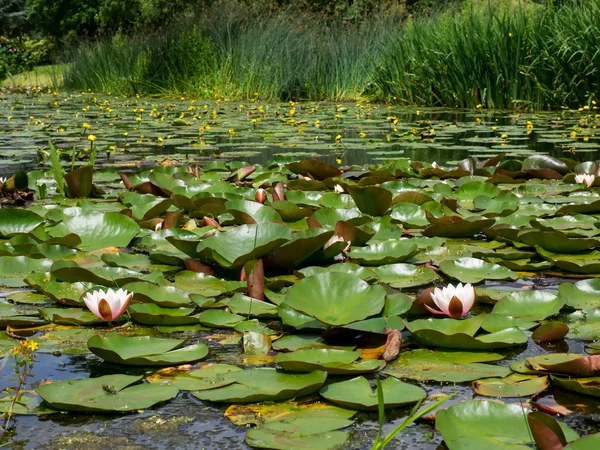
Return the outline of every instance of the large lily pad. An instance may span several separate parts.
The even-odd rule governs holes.
[[[574,283],[561,283],[559,290],[560,297],[566,300],[566,304],[570,307],[576,309],[582,309],[586,310],[600,307],[600,279],[596,278],[583,280]]]
[[[360,352],[349,351],[337,349],[325,348],[320,349],[311,349],[299,350],[287,353],[279,353],[274,361],[281,367],[286,370],[302,372],[308,372],[314,370],[323,370],[331,374],[345,374],[374,372],[380,369],[382,365],[380,361],[376,360],[365,360],[357,361],[361,354]]]
[[[527,412],[518,404],[507,404],[485,400],[470,400],[451,406],[445,410],[438,411],[436,415],[436,428],[442,435],[446,444],[450,450],[457,450],[478,449],[482,450],[527,449],[532,440],[528,424],[524,418]],[[568,441],[577,440],[578,435],[566,427],[562,427]]]
[[[217,402],[242,403],[269,401],[281,401],[314,393],[322,387],[327,377],[326,372],[316,371],[305,374],[287,374],[270,368],[253,369],[232,373],[231,376],[235,376],[235,382],[223,387],[204,391],[194,392],[193,395],[202,400]]]
[[[561,298],[550,292],[538,290],[523,290],[525,291],[514,292],[503,298],[494,306],[492,313],[497,314],[515,317],[527,318],[530,320],[541,320],[557,314],[565,303],[565,299]]]
[[[109,246],[124,247],[128,245],[134,237],[138,235],[140,230],[134,220],[122,214],[111,212],[106,213],[94,213],[82,214],[65,220],[54,227],[49,232],[52,237],[62,237],[72,233],[80,237],[82,242],[78,246],[81,250],[88,251],[100,249]]]
[[[441,263],[439,267],[447,276],[458,280],[464,283],[478,283],[484,280],[506,280],[508,279],[515,280],[519,277],[511,270],[498,264],[488,263],[476,258],[459,258],[452,261],[448,260]]]
[[[261,223],[263,224],[243,225],[217,234],[201,241],[197,246],[197,252],[200,258],[208,262],[215,262],[226,268],[239,268],[252,259],[259,259],[292,238],[291,229],[287,226],[275,223]]]
[[[73,380],[68,380],[42,385],[36,388],[36,392],[47,403],[54,408],[61,410],[91,412],[120,412],[142,410],[175,397],[180,390],[174,386],[157,384],[134,384],[141,380],[142,376],[124,375],[108,375],[96,378]]]
[[[418,252],[418,245],[408,240],[403,240],[399,241],[387,241],[379,243],[375,243],[364,247],[359,247],[353,248],[347,255],[358,264],[379,266],[385,264],[391,264],[404,262],[408,260]]]
[[[482,378],[505,377],[512,373],[509,368],[501,366],[481,363],[502,359],[503,355],[492,353],[457,352],[444,352],[419,349],[401,353],[400,357],[392,363],[387,365],[383,372],[398,378],[406,378],[420,381],[463,382],[477,380]]]
[[[332,325],[343,325],[363,319],[381,312],[385,304],[385,289],[380,286],[372,286],[360,278],[348,274],[327,272],[302,279],[288,290],[285,302],[288,307],[315,318],[324,323]]]
[[[363,377],[358,377],[350,380],[332,384],[326,386],[320,390],[320,395],[332,402],[346,408],[355,409],[376,410],[378,406],[378,397],[377,392],[373,390],[367,379]],[[424,399],[427,395],[424,389],[417,386],[399,381],[390,376],[381,383],[385,408],[391,408],[398,407],[417,402]]]
[[[487,334],[477,334],[486,316],[482,315],[465,320],[445,319],[422,319],[407,323],[407,327],[419,341],[428,346],[459,349],[488,349],[508,347],[522,345],[527,342],[527,336],[518,328],[514,327]]]
[[[156,338],[147,336],[138,336],[128,337],[114,332],[103,337],[95,336],[90,339],[87,344],[89,350],[96,355],[109,362],[126,365],[161,366],[182,364],[197,361],[205,357],[208,353],[208,347],[202,343],[184,347],[186,340]]]

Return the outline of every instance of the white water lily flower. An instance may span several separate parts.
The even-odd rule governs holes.
[[[344,192],[344,190],[342,186],[338,184],[337,183],[334,187],[334,192],[339,194]]]
[[[425,306],[431,313],[445,315],[455,319],[459,319],[465,315],[473,306],[475,299],[475,291],[471,284],[462,285],[460,282],[456,287],[450,284],[442,289],[435,288],[433,293],[430,294],[433,301],[437,306],[439,310],[434,309],[425,304]]]
[[[5,184],[7,180],[7,178],[1,177],[0,178],[0,184]]]
[[[107,291],[101,290],[86,293],[83,299],[89,310],[98,317],[106,321],[113,321],[125,312],[133,295],[134,294],[122,289],[115,291],[112,289],[108,289]]]
[[[440,168],[438,163],[434,161],[432,164],[432,168],[434,169],[438,169]]]
[[[595,180],[595,176],[592,174],[576,174],[575,179],[576,183],[580,183],[584,184],[589,188],[593,185]]]

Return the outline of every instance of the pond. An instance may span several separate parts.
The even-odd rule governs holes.
[[[19,342],[32,344],[36,358],[2,444],[11,448],[278,448],[371,448],[379,432],[378,402],[386,405],[383,437],[414,413],[446,399],[440,408],[401,431],[387,448],[458,449],[484,442],[491,449],[534,447],[544,417],[528,411],[547,412],[563,426],[566,442],[597,433],[600,408],[600,345],[600,225],[600,181],[580,176],[599,173],[596,107],[554,112],[412,109],[360,102],[351,104],[238,102],[118,97],[91,93],[60,93],[33,89],[19,93],[0,93],[0,176],[10,179],[2,184],[0,218],[0,327],[0,386],[16,386],[10,352]],[[93,314],[85,307],[93,292],[110,289],[132,292],[126,314],[116,317],[107,301]],[[571,444],[567,448],[597,448],[598,434]],[[465,283],[443,304],[439,288]],[[0,393],[0,410],[8,411],[12,398]],[[379,379],[384,403],[376,394]]]

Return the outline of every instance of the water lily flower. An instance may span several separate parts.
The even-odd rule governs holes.
[[[260,203],[263,204],[264,204],[267,199],[267,194],[265,190],[261,188],[259,188],[255,193],[255,200]]]
[[[584,184],[589,188],[593,185],[595,180],[595,176],[592,174],[577,174],[575,177],[575,182]]]
[[[334,192],[339,194],[344,192],[344,189],[341,185],[337,184],[334,187]]]
[[[113,321],[125,312],[133,295],[134,294],[122,289],[115,291],[112,289],[108,289],[107,291],[101,290],[86,293],[83,299],[89,310],[98,317],[106,321]]]
[[[440,168],[438,163],[435,160],[432,164],[432,168],[434,169],[438,169]]]
[[[431,312],[435,314],[446,315],[454,319],[459,319],[465,315],[473,306],[475,299],[475,291],[471,284],[462,285],[460,282],[456,287],[450,284],[442,289],[435,288],[430,297],[439,309],[439,310],[434,309],[425,304],[425,307]]]
[[[87,139],[92,142],[93,142],[98,138],[95,135],[91,134],[89,134]]]
[[[7,178],[1,177],[0,178],[0,184],[5,184],[7,182]]]

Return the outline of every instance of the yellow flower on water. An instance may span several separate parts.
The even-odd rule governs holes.
[[[338,165],[341,164],[342,164],[342,159],[340,157],[336,157],[336,161]]]
[[[158,137],[157,139],[159,143],[163,143],[164,142],[164,138],[162,137]]]
[[[589,136],[584,136],[583,139],[584,142],[588,142],[589,140]]]
[[[89,135],[88,135],[87,139],[92,142],[93,142],[98,138],[95,135],[91,134]]]
[[[90,129],[91,126],[89,125],[91,124],[85,123],[82,126],[82,128],[86,129]]]
[[[342,138],[342,136],[340,135],[336,135],[335,140],[337,142],[341,142]]]
[[[501,135],[501,138],[504,139],[508,138],[508,135],[505,133]]]
[[[360,132],[359,135],[359,137],[364,138],[366,137],[366,133],[362,132]]]
[[[477,110],[478,109],[480,109],[484,106],[481,104],[480,104],[476,105]]]
[[[572,138],[575,138],[577,136],[577,132],[576,131],[572,131],[570,134],[571,139]]]
[[[512,32],[510,32],[509,31],[508,36],[512,38],[513,36]]]
[[[496,131],[497,130],[497,126],[492,126],[491,130],[492,128],[492,131]]]
[[[127,136],[128,138],[129,134],[128,132],[124,132],[123,134],[126,138]]]

